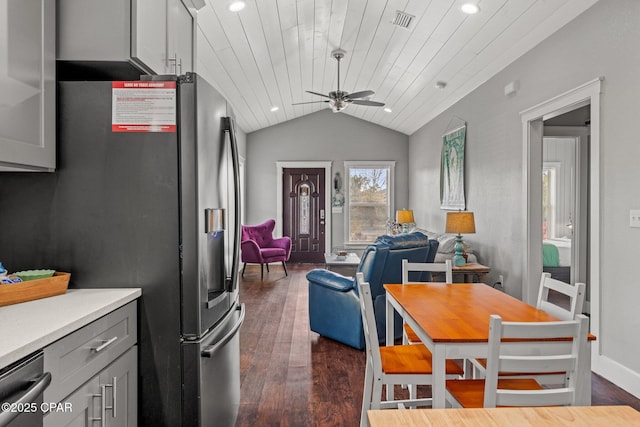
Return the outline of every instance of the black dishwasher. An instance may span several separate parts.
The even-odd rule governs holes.
[[[0,419],[0,427],[8,426],[13,427],[34,427],[43,425],[43,415],[42,408],[44,391],[51,382],[51,373],[43,373],[43,354],[41,351],[32,354],[9,366],[0,370],[0,402],[1,406]]]

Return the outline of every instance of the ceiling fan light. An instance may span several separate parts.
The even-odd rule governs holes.
[[[329,102],[330,107],[331,107],[333,112],[336,113],[342,111],[348,104],[342,100],[340,99],[331,99]]]
[[[244,9],[246,5],[247,4],[243,1],[232,1],[229,5],[228,7],[229,11],[234,12],[238,12]]]
[[[311,94],[320,96],[328,99],[329,100],[307,102],[292,104],[295,105],[321,102],[328,103],[333,112],[336,113],[341,111],[351,104],[380,107],[384,106],[384,103],[372,101],[368,100],[375,92],[371,90],[358,91],[351,94],[350,93],[340,89],[340,61],[344,56],[346,52],[341,49],[336,49],[331,53],[338,65],[337,70],[337,77],[338,85],[337,90],[329,92],[328,95],[307,90],[306,92]]]

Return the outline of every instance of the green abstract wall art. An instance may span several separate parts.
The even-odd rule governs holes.
[[[464,161],[466,130],[466,124],[443,135],[443,142],[441,162],[440,196],[441,200],[441,209],[452,210],[465,210],[464,173]]]

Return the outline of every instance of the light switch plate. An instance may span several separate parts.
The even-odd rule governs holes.
[[[640,228],[640,210],[630,210],[630,227]]]

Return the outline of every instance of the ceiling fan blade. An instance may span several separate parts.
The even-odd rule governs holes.
[[[351,99],[363,98],[371,96],[375,94],[375,92],[371,90],[364,90],[366,91],[361,91],[349,94],[348,97]]]
[[[325,100],[321,101],[316,101],[306,102],[294,103],[290,105],[300,105],[304,104],[319,103],[327,103],[331,101]]]
[[[319,93],[317,92],[309,91],[305,91],[308,93],[320,96],[327,98],[331,98],[328,95]]]
[[[359,105],[372,106],[381,107],[385,105],[384,103],[374,101],[364,100],[354,100],[350,102],[353,104]]]

